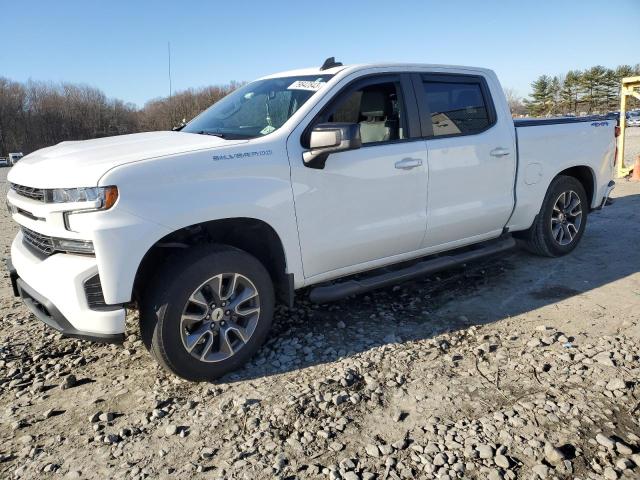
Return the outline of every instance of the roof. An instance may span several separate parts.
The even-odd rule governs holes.
[[[324,70],[321,70],[320,67],[315,67],[300,69],[285,71],[272,74],[261,77],[260,80],[264,79],[294,76],[319,75],[334,75],[342,71],[346,70],[353,72],[360,70],[372,68],[397,68],[401,67],[409,70],[414,69],[419,69],[432,68],[436,69],[441,68],[481,71],[489,72],[489,70],[485,68],[466,66],[435,64],[403,63],[373,63],[369,64],[359,64],[339,66]]]
[[[299,69],[292,70],[280,72],[268,75],[260,78],[260,80],[270,78],[274,78],[294,76],[319,75],[334,75],[339,72],[349,67],[347,66],[339,66],[324,70],[320,70],[320,67],[315,67]]]

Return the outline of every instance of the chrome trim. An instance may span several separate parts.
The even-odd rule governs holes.
[[[53,237],[41,234],[22,226],[21,229],[23,236],[23,242],[37,251],[41,254],[48,256],[53,254],[55,250],[53,239]]]
[[[26,227],[21,226],[21,231],[23,235],[23,243],[42,256],[50,256],[56,253],[68,253],[82,255],[88,255],[93,256],[95,253],[93,248],[93,244],[90,240],[72,239],[58,237],[54,237],[38,233]],[[79,249],[67,248],[62,247],[60,242],[83,242],[91,245],[91,251],[83,251]]]
[[[46,193],[45,189],[29,187],[17,184],[11,183],[10,188],[16,192],[20,196],[34,200],[39,201],[44,203],[47,199],[45,197]]]

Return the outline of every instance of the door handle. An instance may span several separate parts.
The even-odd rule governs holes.
[[[395,168],[398,169],[408,170],[414,168],[418,167],[422,165],[422,160],[418,159],[409,158],[405,158],[395,163]]]
[[[490,153],[490,155],[496,157],[500,157],[505,156],[510,154],[510,151],[504,148],[500,147],[493,149]]]

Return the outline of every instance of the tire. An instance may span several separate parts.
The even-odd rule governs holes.
[[[213,380],[239,368],[251,358],[265,341],[272,323],[275,303],[273,284],[267,271],[257,259],[242,250],[226,246],[204,246],[190,249],[185,253],[170,259],[147,290],[141,302],[140,317],[141,338],[159,364],[169,371],[187,380],[196,381]]]
[[[582,237],[586,226],[589,207],[588,198],[582,185],[576,178],[562,175],[555,178],[551,183],[543,201],[541,209],[532,226],[520,237],[524,242],[525,248],[531,252],[540,256],[555,257],[566,255],[575,249]],[[566,208],[563,207],[562,194],[569,203]],[[570,208],[577,199],[580,203],[572,209]],[[580,215],[575,215],[579,208]],[[563,231],[558,234],[558,228]]]

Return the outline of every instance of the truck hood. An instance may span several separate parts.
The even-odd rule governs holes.
[[[36,188],[54,188],[95,186],[103,175],[112,168],[133,162],[193,151],[230,146],[248,142],[244,140],[226,140],[214,136],[168,131],[159,131],[110,137],[81,141],[69,141],[36,151],[22,158],[9,172],[8,177],[9,182]]]

